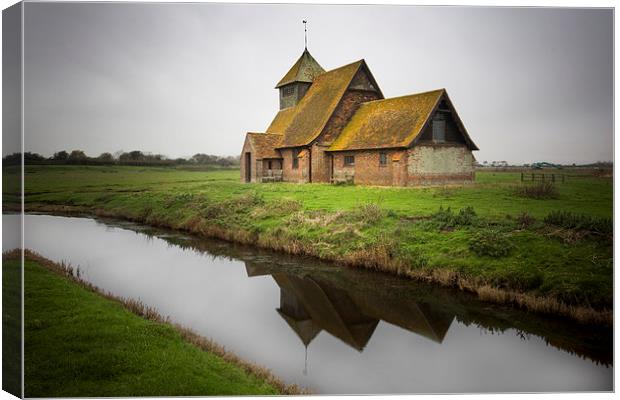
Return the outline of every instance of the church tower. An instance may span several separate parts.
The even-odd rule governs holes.
[[[276,89],[279,89],[280,109],[291,107],[299,103],[312,83],[315,77],[325,72],[325,71],[312,56],[306,47],[301,56],[281,80],[276,84]]]

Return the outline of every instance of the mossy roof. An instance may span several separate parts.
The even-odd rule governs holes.
[[[291,68],[279,82],[276,86],[276,88],[295,82],[312,82],[319,75],[325,72],[325,71],[312,56],[306,48],[301,56]]]
[[[445,93],[444,89],[399,97],[373,101],[362,104],[352,118],[329,148],[328,151],[338,151],[383,148],[402,148],[410,146],[421,132]]]
[[[359,68],[364,64],[363,59],[327,72],[317,77],[299,103],[290,111],[293,115],[283,115],[278,123],[283,122],[290,117],[290,122],[283,132],[284,138],[279,147],[294,147],[307,145],[319,136],[334,111]]]
[[[278,112],[266,131],[267,133],[278,134],[283,134],[288,126],[289,126],[294,116],[296,111],[295,107],[290,107],[281,110]]]
[[[262,133],[248,132],[247,136],[254,150],[256,159],[282,158],[278,151],[276,149],[283,138],[283,135],[275,134]]]

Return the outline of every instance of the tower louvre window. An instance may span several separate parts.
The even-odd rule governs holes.
[[[289,96],[294,94],[294,90],[295,91],[293,86],[286,86],[288,87],[284,87],[282,91],[283,92],[283,96]]]

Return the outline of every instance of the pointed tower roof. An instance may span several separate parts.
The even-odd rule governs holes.
[[[295,82],[304,82],[311,83],[315,77],[325,72],[325,71],[312,56],[306,48],[301,56],[291,68],[279,82],[276,86],[276,88]]]

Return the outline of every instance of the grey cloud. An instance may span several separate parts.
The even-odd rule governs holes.
[[[278,108],[274,86],[304,49],[302,19],[309,19],[309,48],[317,60],[328,70],[364,57],[387,97],[446,87],[472,137],[482,150],[476,155],[479,160],[582,162],[612,159],[613,121],[613,12],[609,9],[575,9],[384,6],[89,3],[25,3],[25,119],[26,149],[48,155],[60,149],[80,148],[93,155],[106,151],[139,149],[182,157],[198,152],[218,154],[238,154],[246,131],[264,131]]]

